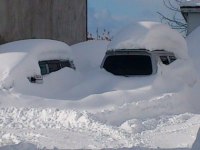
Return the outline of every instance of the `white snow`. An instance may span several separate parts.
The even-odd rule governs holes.
[[[123,49],[137,49],[158,50],[165,50],[171,52],[175,54],[177,58],[187,58],[187,46],[185,41],[183,37],[176,31],[172,29],[168,26],[160,23],[154,22],[137,22],[139,23],[134,23],[130,25],[123,29],[117,34],[116,35],[108,46],[109,51],[110,50]]]
[[[32,50],[26,53],[23,51],[27,48],[20,44],[25,49],[20,52],[14,53],[12,48],[11,52],[3,51],[0,56],[4,63],[0,64],[1,73],[0,80],[0,143],[1,149],[35,149],[39,148],[54,149],[100,149],[107,148],[141,150],[191,150],[193,144],[200,126],[200,95],[199,91],[200,87],[199,74],[196,73],[197,68],[193,64],[194,56],[188,57],[187,48],[184,41],[180,40],[176,41],[179,42],[179,48],[172,45],[169,47],[174,47],[173,52],[175,52],[180,58],[168,66],[162,64],[158,64],[158,70],[157,74],[145,77],[122,77],[112,75],[99,67],[107,49],[108,42],[104,41],[90,41],[81,43],[71,46],[72,54],[64,43],[59,55],[66,54],[61,57],[73,59],[76,66],[76,71],[69,68],[63,68],[63,69],[45,76],[43,84],[30,84],[25,76],[30,73],[25,68],[31,67],[31,74],[33,69],[39,68],[37,63],[39,59],[40,54],[39,50],[33,54]],[[63,44],[55,41],[47,41],[46,49],[51,48],[54,53],[57,49]],[[11,74],[13,78],[14,84],[10,89],[5,89],[3,85],[8,81],[7,79]],[[16,68],[23,68],[20,72],[12,71]],[[161,24],[150,24],[149,27],[155,25],[159,28]],[[44,51],[48,58],[50,51]],[[193,149],[197,150],[199,147],[194,144]],[[12,61],[7,60],[8,56],[12,57]],[[130,46],[130,42],[123,46]],[[35,43],[28,48],[34,47]],[[36,65],[31,65],[32,61]],[[169,27],[163,26],[164,29]],[[10,47],[14,48],[15,44]],[[3,44],[0,49],[5,46]],[[183,50],[179,50],[182,46]]]

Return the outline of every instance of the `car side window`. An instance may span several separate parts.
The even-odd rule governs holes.
[[[160,58],[163,64],[168,65],[169,65],[170,62],[169,61],[167,56],[160,56]]]
[[[160,60],[161,60],[163,64],[168,65],[176,60],[176,57],[172,55],[162,55],[160,56]]]
[[[57,71],[65,67],[69,67],[70,68],[75,69],[73,62],[69,60],[44,60],[46,61],[41,61],[37,62],[39,63],[39,66],[41,71],[41,75],[45,75],[50,73],[53,72]]]

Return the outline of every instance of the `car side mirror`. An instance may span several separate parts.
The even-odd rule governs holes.
[[[43,82],[43,77],[40,75],[34,75],[36,76],[28,77],[28,80],[32,83],[42,84]]]

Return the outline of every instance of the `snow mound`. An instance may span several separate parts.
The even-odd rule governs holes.
[[[177,58],[187,58],[188,54],[187,49],[187,45],[184,38],[176,31],[172,29],[168,26],[160,23],[154,22],[138,22],[140,23],[136,23],[132,24],[119,32],[110,43],[108,46],[108,50],[119,49],[137,49],[158,50],[165,50],[171,52],[175,54]]]
[[[109,42],[104,40],[91,40],[93,41],[88,41],[76,44],[71,46],[72,48],[73,53],[77,69],[81,71],[87,71],[95,68],[99,68],[101,64],[103,58],[107,48],[107,46]]]

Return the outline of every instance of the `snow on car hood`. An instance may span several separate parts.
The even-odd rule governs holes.
[[[172,29],[168,26],[160,23],[154,22],[140,22],[129,25],[118,33],[110,43],[108,46],[108,50],[123,49],[138,49],[159,50],[165,50],[171,52],[175,54],[177,58],[187,58],[188,56],[187,45],[184,38],[176,31]]]

